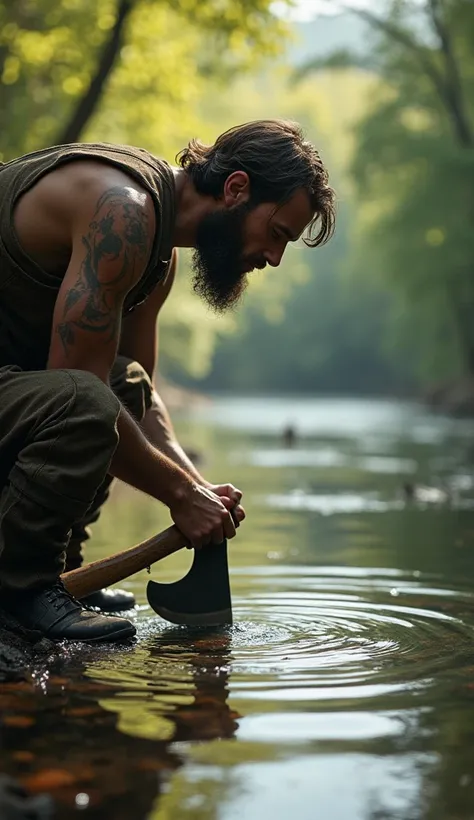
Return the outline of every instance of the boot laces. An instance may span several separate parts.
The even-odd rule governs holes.
[[[70,593],[67,590],[61,581],[57,581],[48,591],[46,595],[47,600],[51,603],[54,608],[59,611],[62,608],[68,604],[72,603],[78,607],[82,608],[80,602]]]

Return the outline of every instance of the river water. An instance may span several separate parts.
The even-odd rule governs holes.
[[[201,453],[203,474],[217,482],[231,481],[242,489],[248,518],[229,547],[234,626],[224,631],[191,631],[164,623],[146,604],[144,571],[123,584],[137,595],[138,642],[126,648],[60,647],[56,656],[32,671],[29,681],[0,688],[2,768],[22,781],[31,792],[49,791],[55,798],[57,818],[83,817],[117,820],[258,820],[262,817],[337,820],[418,820],[466,820],[474,817],[474,469],[474,423],[431,416],[416,404],[379,401],[219,398],[181,414],[176,423],[183,444]],[[118,486],[98,525],[87,557],[92,560],[140,541],[170,524],[164,508],[139,494]],[[169,582],[182,576],[191,562],[191,552],[185,550],[152,568],[152,579]],[[296,434],[289,444],[281,433],[289,423]]]

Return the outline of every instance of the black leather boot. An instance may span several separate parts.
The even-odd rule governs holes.
[[[110,589],[106,588],[98,591],[80,599],[81,603],[88,607],[92,607],[97,608],[105,612],[114,612],[125,611],[131,609],[135,606],[136,600],[132,593],[121,589]]]
[[[134,625],[126,619],[104,615],[84,608],[80,602],[67,592],[63,584],[59,580],[50,586],[24,590],[2,587],[0,591],[0,606],[26,628],[38,631],[50,639],[59,640],[83,641],[88,643],[121,641],[132,637],[137,633]]]

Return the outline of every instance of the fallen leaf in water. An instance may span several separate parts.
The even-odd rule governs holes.
[[[25,763],[32,762],[34,759],[34,753],[24,750],[18,750],[20,751],[13,752],[11,756],[14,761]]]
[[[24,715],[7,715],[2,718],[2,724],[6,726],[18,728],[28,728],[36,722],[34,718]]]
[[[27,790],[34,792],[46,792],[55,789],[75,784],[75,778],[70,772],[60,769],[45,769],[39,771],[24,779],[23,782]]]
[[[102,713],[100,708],[95,706],[86,706],[82,707],[75,707],[65,710],[65,714],[68,716],[79,717],[88,717]]]

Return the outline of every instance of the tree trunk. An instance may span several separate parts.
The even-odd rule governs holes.
[[[431,14],[432,25],[439,38],[440,48],[445,64],[444,100],[447,110],[452,122],[454,131],[460,145],[464,147],[469,147],[473,144],[474,138],[472,126],[470,120],[461,77],[461,72],[455,54],[450,30],[443,15],[444,11],[440,0],[429,0],[429,7]]]
[[[96,109],[110,75],[114,66],[121,47],[124,27],[133,6],[133,0],[120,0],[117,11],[117,18],[108,40],[103,47],[95,75],[85,93],[78,103],[69,122],[61,133],[57,136],[56,144],[65,144],[79,141],[81,135],[87,123]]]
[[[445,63],[444,71],[440,70],[429,53],[412,35],[405,32],[391,21],[380,17],[371,11],[363,9],[354,9],[349,5],[342,6],[361,18],[410,50],[418,61],[422,69],[432,82],[442,102],[453,129],[455,137],[462,147],[469,147],[473,145],[474,137],[464,97],[460,73],[453,49],[449,30],[445,22],[440,18],[439,2],[435,0],[430,0],[428,7],[431,12],[431,21],[434,29],[439,39],[439,48]]]
[[[447,287],[446,293],[448,301],[451,305],[452,313],[454,317],[457,328],[458,334],[460,340],[467,369],[470,375],[474,376],[474,335],[472,332],[472,319],[473,311],[470,306],[466,304],[465,295],[456,287],[455,283],[451,283],[451,287]]]

